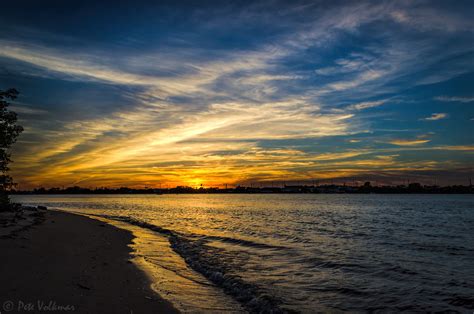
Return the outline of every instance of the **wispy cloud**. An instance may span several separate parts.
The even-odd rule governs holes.
[[[386,98],[385,100],[371,101],[364,102],[353,104],[348,107],[349,109],[360,110],[377,107],[387,102]]]
[[[474,102],[474,97],[465,97],[447,96],[439,96],[434,98],[436,100],[446,102],[458,102],[465,103]]]
[[[432,113],[431,116],[423,118],[422,120],[430,121],[434,121],[444,119],[448,117],[448,114],[444,113]]]
[[[48,111],[43,109],[34,108],[33,106],[23,105],[18,105],[18,103],[14,103],[16,104],[11,109],[20,114],[35,115],[43,115],[48,113]]]
[[[389,142],[391,144],[399,146],[412,146],[421,145],[430,142],[430,140],[424,139],[416,139],[412,140],[406,139],[396,139]]]

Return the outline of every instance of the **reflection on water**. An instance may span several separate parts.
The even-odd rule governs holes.
[[[170,270],[179,277],[192,278],[191,286],[160,283],[167,280],[166,270],[156,277],[156,287],[173,294],[173,286],[179,286],[181,291],[211,289],[202,295],[209,306],[217,311],[220,303],[233,307],[236,300],[248,310],[281,309],[309,312],[315,310],[350,310],[421,311],[452,310],[463,311],[474,308],[474,198],[469,195],[160,195],[112,196],[16,196],[18,202],[37,204],[90,214],[108,215],[113,219],[135,225],[138,250],[145,261],[159,269]],[[222,302],[226,297],[222,292],[233,297]],[[187,271],[176,271],[173,266]],[[207,302],[210,298],[221,301]]]

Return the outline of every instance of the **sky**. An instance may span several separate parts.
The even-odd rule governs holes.
[[[416,181],[426,184],[467,184],[473,174],[474,126],[474,1],[179,1],[17,1],[3,2],[0,14],[0,89],[15,87],[21,94],[10,108],[19,114],[19,122],[25,129],[13,149],[11,173],[22,189],[59,186],[109,187],[208,186],[328,182],[356,184],[369,180],[374,184],[399,184]]]

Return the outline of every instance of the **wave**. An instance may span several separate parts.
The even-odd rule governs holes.
[[[273,245],[262,243],[255,242],[247,240],[241,239],[232,238],[221,236],[204,236],[205,239],[210,240],[215,240],[231,244],[238,244],[238,245],[250,247],[264,249],[278,249],[276,250],[283,249],[287,250],[290,248],[286,247]]]
[[[222,249],[207,245],[208,241],[215,240],[260,248],[279,248],[270,245],[244,240],[230,238],[226,237],[187,235],[148,223],[131,217],[93,214],[87,214],[89,215],[127,223],[157,232],[168,237],[171,247],[177,254],[181,256],[192,269],[201,274],[214,284],[222,289],[227,294],[231,296],[241,304],[247,310],[252,313],[289,313],[294,312],[287,309],[282,308],[282,301],[266,292],[262,288],[255,284],[247,282],[237,275],[233,274],[231,266],[222,259]]]

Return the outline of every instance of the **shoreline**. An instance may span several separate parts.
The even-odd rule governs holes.
[[[0,270],[2,281],[0,288],[0,312],[49,312],[53,311],[83,313],[179,313],[175,307],[152,290],[150,280],[144,272],[131,262],[131,245],[134,237],[131,232],[88,217],[66,212],[49,210],[42,212],[42,221],[39,220],[27,227],[0,238],[0,249],[2,253],[2,266]]]

